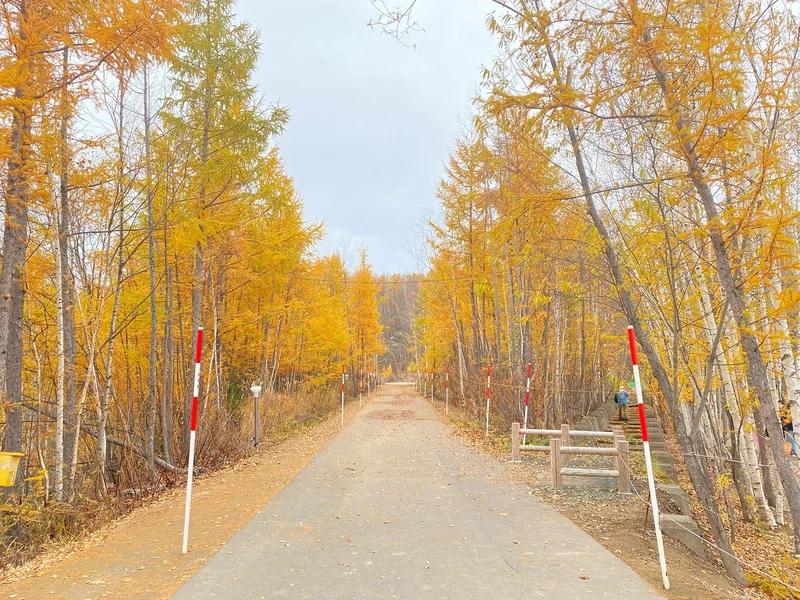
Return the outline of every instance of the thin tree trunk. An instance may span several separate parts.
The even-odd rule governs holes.
[[[41,421],[42,391],[42,362],[34,336],[31,341],[31,348],[36,365],[36,379],[35,384],[37,395],[35,433],[37,457],[44,477],[44,501],[46,505],[49,501],[50,493],[50,479],[49,474],[42,450],[41,443],[41,435],[40,431]],[[31,321],[29,312],[28,314],[29,322]]]
[[[172,398],[174,382],[173,377],[174,361],[173,302],[172,270],[167,261],[165,239],[165,274],[166,282],[164,331],[162,359],[163,378],[161,404],[162,438],[163,449],[165,460],[169,463],[173,462],[173,456]]]
[[[69,48],[65,46],[62,52],[62,84],[60,142],[60,206],[56,206],[58,229],[60,261],[60,277],[62,300],[61,316],[64,358],[64,391],[65,413],[64,451],[68,461],[65,495],[69,502],[73,501],[75,491],[73,487],[77,461],[70,458],[77,455],[80,414],[82,407],[76,407],[75,367],[77,348],[75,334],[74,310],[76,297],[74,281],[69,259],[69,252],[71,221],[71,212],[68,188],[69,160],[68,143],[68,133],[71,114],[68,94],[69,62]]]
[[[117,256],[117,269],[112,312],[109,327],[109,333],[105,365],[105,376],[98,428],[97,446],[98,478],[102,492],[106,494],[105,468],[107,456],[107,426],[109,418],[109,405],[112,389],[114,348],[116,336],[116,325],[118,316],[125,262],[124,255],[124,242],[125,188],[123,181],[124,173],[124,106],[125,84],[121,77],[119,85],[120,89],[118,124],[118,156],[116,194],[116,203],[118,211],[118,226],[117,230],[118,240],[116,252]],[[111,271],[110,264],[107,273]]]
[[[222,283],[221,278],[221,274],[217,268],[217,279],[212,288],[213,318],[214,322],[213,341],[214,345],[213,348],[215,360],[214,366],[215,388],[215,405],[217,410],[221,409],[222,389],[221,341],[220,337],[221,323],[221,312],[222,296],[221,289]]]
[[[100,302],[92,331],[91,338],[87,340],[87,373],[81,393],[76,406],[76,430],[80,432],[81,428],[82,416],[90,386],[96,381],[95,370],[95,358],[98,335],[106,297],[103,293],[100,298]],[[70,495],[67,500],[74,502],[75,490],[75,481],[78,459],[78,444],[74,444],[72,448],[71,465],[69,472],[69,485]]]
[[[183,365],[187,364],[188,359],[186,351],[186,334],[184,326],[184,313],[181,293],[176,293],[174,297],[177,299],[177,317],[179,349],[179,359],[178,364]],[[188,403],[184,403],[183,410],[183,432],[181,448],[181,454],[186,457],[188,462],[188,440],[190,428],[190,413],[185,410],[191,410],[191,398]],[[180,291],[180,271],[178,258],[176,254],[175,258],[173,271],[175,279],[175,289]],[[180,371],[184,394],[184,399],[187,393],[191,393],[187,388],[190,384],[191,379],[187,378],[187,371],[181,367]]]
[[[153,198],[154,194],[152,178],[150,126],[150,105],[147,64],[144,64],[144,136],[146,191],[148,237],[148,260],[150,291],[150,339],[148,393],[148,417],[146,421],[146,439],[145,450],[147,461],[151,474],[155,474],[155,440],[157,405],[157,379],[158,375],[157,362],[158,329],[156,272],[155,257],[155,226],[153,210]]]
[[[52,192],[51,196],[56,220],[54,236],[55,248],[56,282],[56,317],[57,351],[56,402],[56,431],[55,440],[56,460],[54,472],[54,498],[58,503],[64,500],[64,421],[65,399],[65,368],[64,345],[63,279],[61,245],[58,222],[59,209],[54,186],[51,185]],[[52,176],[48,165],[48,177]]]
[[[580,349],[579,368],[579,387],[582,400],[582,409],[587,415],[591,408],[591,398],[587,401],[586,378],[587,361],[586,324],[585,287],[584,259],[582,249],[579,249],[578,262],[579,260],[579,282],[582,295],[579,302],[580,306],[580,319],[579,342]]]
[[[761,310],[760,320],[763,328],[763,345],[767,369],[766,369],[769,393],[772,400],[772,405],[777,415],[780,411],[777,384],[775,375],[778,371],[775,362],[770,329],[768,321],[767,292],[763,289],[758,292],[758,298]],[[773,486],[772,494],[769,498],[770,504],[775,510],[775,520],[780,525],[784,525],[783,504],[783,494],[780,486]],[[774,467],[766,455],[763,468],[769,473],[769,477],[773,477]]]

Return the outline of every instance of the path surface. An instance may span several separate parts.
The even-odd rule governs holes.
[[[457,439],[434,411],[408,386],[386,386],[350,425],[174,595],[175,600],[301,598],[509,599],[513,598],[649,600],[661,597],[637,574],[562,515],[531,497],[524,488],[507,481],[502,464]]]

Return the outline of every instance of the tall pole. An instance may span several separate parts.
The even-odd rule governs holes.
[[[489,436],[489,418],[490,408],[491,386],[491,378],[492,368],[490,364],[487,371],[487,377],[486,400],[486,435]]]
[[[445,401],[446,415],[450,414],[449,413],[449,367],[446,367],[445,374]]]
[[[345,398],[345,366],[343,363],[342,367],[341,380],[341,422],[342,428],[344,425],[344,420]]]
[[[433,364],[431,382],[431,400],[434,401],[435,399],[435,384],[436,364],[435,355],[434,353]]]
[[[628,333],[631,357],[640,422],[643,450],[645,460],[649,491],[657,544],[663,584],[666,590],[670,589],[664,550],[663,539],[660,524],[660,517],[653,472],[646,421],[646,415],[641,386],[634,331],[632,326],[628,326]]]
[[[528,418],[530,399],[530,391],[532,368],[532,364],[529,362],[527,366],[527,371],[526,392],[525,397],[524,412],[523,429],[527,429]],[[527,443],[526,442],[526,436],[527,435],[523,434],[523,444]]]
[[[202,350],[203,328],[199,326],[196,336],[196,350],[193,394],[191,414],[189,451],[187,481],[183,537],[182,554],[188,553],[188,542],[193,478],[198,410],[198,401]]]
[[[261,389],[261,386],[255,384],[250,388],[253,395],[254,407],[254,448],[258,448],[259,442],[259,429],[260,431],[259,423],[259,402],[258,400]]]

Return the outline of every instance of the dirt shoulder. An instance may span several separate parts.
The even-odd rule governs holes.
[[[169,490],[153,502],[67,547],[56,547],[30,563],[6,573],[0,581],[0,597],[21,600],[38,600],[44,598],[84,599],[115,598],[151,600],[169,597],[210,558],[341,431],[339,411],[321,422],[297,432],[289,438],[238,463],[232,467],[195,480],[194,486],[191,530],[188,555],[181,555],[185,489]],[[351,401],[346,409],[346,423],[359,411],[359,403]]]

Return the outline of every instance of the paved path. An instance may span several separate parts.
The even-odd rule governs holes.
[[[513,599],[517,598],[647,600],[661,598],[643,579],[562,515],[529,496],[524,488],[507,481],[502,464],[456,439],[434,411],[408,386],[387,385],[350,425],[177,592],[173,599],[384,599]]]

